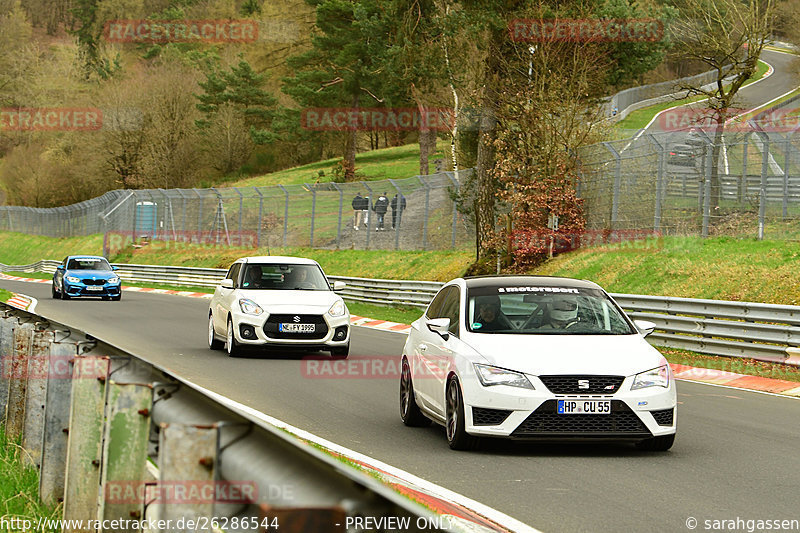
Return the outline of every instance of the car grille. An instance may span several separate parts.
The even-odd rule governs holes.
[[[81,280],[83,284],[89,286],[94,285],[101,286],[105,284],[107,280],[103,279],[83,279]]]
[[[662,426],[672,426],[674,417],[674,409],[667,409],[663,410],[651,411],[651,413],[658,424]]]
[[[472,410],[473,425],[489,426],[493,426],[502,424],[507,419],[511,412],[512,411],[485,408],[473,407]]]
[[[620,386],[624,380],[624,376],[579,375],[552,375],[548,376],[539,376],[540,379],[551,393],[558,394],[602,395],[613,394],[618,391]],[[582,382],[585,386],[585,382],[588,382],[588,388],[579,388]]]
[[[639,418],[624,402],[612,399],[611,414],[593,415],[588,414],[572,415],[561,415],[557,413],[557,400],[547,400],[512,432],[512,437],[545,436],[579,437],[588,436],[606,437],[621,436],[647,436],[651,435],[644,423]]]
[[[328,327],[322,315],[294,314],[275,314],[269,316],[263,328],[264,332],[268,337],[276,339],[322,339],[328,334]],[[296,333],[278,332],[278,323],[292,323],[315,324],[315,332],[311,333]],[[299,316],[299,320],[294,319]]]

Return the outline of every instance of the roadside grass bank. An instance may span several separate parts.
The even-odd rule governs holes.
[[[38,473],[35,468],[23,466],[23,458],[26,452],[22,448],[19,443],[7,437],[4,427],[0,425],[0,516],[7,522],[13,519],[28,520],[35,524],[42,517],[50,519],[57,519],[61,518],[62,509],[60,505],[56,506],[48,506],[41,502],[38,495]]]
[[[360,153],[356,155],[356,181],[371,181],[387,179],[405,179],[419,174],[419,144],[409,144],[403,146],[380,149]],[[222,184],[224,186],[270,186],[334,181],[334,169],[342,158],[333,158],[263,175]],[[435,153],[429,154],[430,170],[434,170],[432,162],[436,159],[448,159],[446,152],[450,145],[444,141],[438,141]],[[321,170],[324,174],[320,175]]]
[[[663,237],[659,238],[589,248],[557,256],[529,273],[589,279],[599,284],[609,292],[634,294],[743,301],[793,305],[800,305],[800,242],[792,241],[775,241],[721,237],[703,239],[692,237]]]
[[[0,289],[0,302],[7,302],[13,295],[14,294],[4,289]]]
[[[103,248],[103,234],[97,234],[88,236],[64,238],[56,238],[12,232],[0,231],[0,263],[11,265],[20,265],[29,264],[42,259],[56,259],[61,260],[65,255],[76,254],[101,255]]]

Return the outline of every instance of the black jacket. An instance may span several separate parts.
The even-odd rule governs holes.
[[[375,203],[373,207],[373,211],[379,214],[384,214],[387,212],[389,201],[385,196],[381,195]]]
[[[368,200],[358,194],[352,201],[352,208],[357,211],[361,211],[368,210]]]
[[[406,208],[406,200],[404,196],[395,195],[391,201],[391,207],[393,211],[398,209],[403,210]]]

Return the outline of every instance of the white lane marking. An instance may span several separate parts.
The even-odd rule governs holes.
[[[381,470],[403,481],[443,500],[452,502],[485,517],[514,532],[531,533],[541,533],[540,531],[482,503],[418,477],[412,474],[373,458],[332,442],[294,426],[200,386],[192,382],[185,380],[202,393],[214,399],[223,405],[258,418],[274,426],[288,431],[301,438],[312,442],[356,461],[362,462],[376,469]]]

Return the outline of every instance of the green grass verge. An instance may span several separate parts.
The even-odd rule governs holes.
[[[800,243],[792,241],[762,241],[724,237],[703,239],[699,238],[664,237],[660,239],[589,248],[558,256],[530,273],[571,277],[595,281],[610,292],[728,300],[800,305]]]
[[[54,507],[43,504],[38,498],[38,472],[34,467],[23,467],[23,457],[26,453],[17,442],[7,437],[4,428],[0,425],[0,518],[6,521],[13,519],[28,520],[36,523],[40,517],[51,519],[57,519],[61,517],[61,506]]]
[[[13,295],[14,294],[4,289],[0,289],[0,302],[7,302]]]
[[[11,232],[0,232],[0,263],[11,265],[29,264],[42,259],[62,259],[65,255],[78,254],[98,255],[102,254],[103,244],[103,235],[98,234],[83,237],[61,238],[55,238]]]
[[[396,306],[387,306],[364,303],[347,300],[347,306],[351,314],[359,316],[372,318],[405,324],[410,324],[421,317],[425,310],[421,308]]]
[[[633,111],[627,117],[616,124],[616,127],[620,129],[632,129],[637,130],[643,128],[652,120],[654,116],[662,111],[696,102],[706,100],[705,96],[695,96],[695,97],[673,100],[657,104]],[[747,80],[743,85],[743,87],[760,79],[764,76],[768,69],[767,63],[759,61],[757,70],[752,77]]]
[[[419,144],[411,144],[402,146],[369,151],[356,154],[356,165],[357,181],[370,181],[388,179],[402,179],[411,177],[419,174]],[[332,169],[342,158],[334,158],[230,183],[225,186],[267,186],[296,184],[332,181],[333,175]],[[440,159],[447,159],[449,145],[441,140],[437,145],[437,150],[429,156],[429,160]],[[319,171],[323,171],[325,175],[320,178]]]
[[[311,258],[320,263],[326,273],[332,275],[356,277],[444,281],[461,276],[473,258],[473,252],[464,250],[434,251],[340,250],[333,250],[309,248],[223,248],[210,246],[187,244],[153,243],[135,250],[129,249],[111,259],[115,262],[219,268],[227,268],[239,257],[257,255],[285,255]]]

